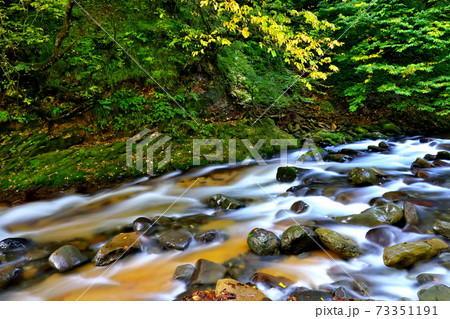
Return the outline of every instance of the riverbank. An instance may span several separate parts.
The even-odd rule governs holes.
[[[4,128],[0,146],[0,205],[12,206],[25,202],[51,198],[64,194],[78,193],[83,194],[91,194],[99,190],[113,188],[123,183],[148,175],[144,172],[126,166],[126,141],[141,129],[131,132],[92,131],[87,122],[70,123],[66,122],[60,124],[36,123],[29,125]],[[264,159],[280,153],[279,146],[270,145],[269,139],[297,139],[299,148],[307,137],[312,139],[318,147],[348,143],[362,139],[405,134],[416,134],[437,133],[446,131],[446,118],[418,112],[412,118],[408,113],[387,109],[367,115],[362,111],[351,113],[344,108],[335,107],[322,103],[300,108],[288,108],[279,112],[273,119],[263,118],[253,124],[252,120],[239,119],[226,122],[199,120],[200,126],[193,122],[180,126],[177,130],[163,129],[159,132],[171,136],[172,156],[170,163],[154,172],[158,175],[176,170],[187,171],[193,167],[192,146],[192,139],[221,139],[224,143],[224,158],[217,161],[201,159],[201,165],[224,163],[228,161],[228,140],[233,139],[247,139],[253,144],[262,139],[267,140],[258,151]],[[236,146],[236,160],[241,161],[253,154],[239,141]],[[164,158],[163,150],[154,154],[157,160]]]

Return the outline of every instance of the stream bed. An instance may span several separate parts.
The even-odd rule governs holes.
[[[387,267],[383,261],[384,247],[407,242],[427,241],[436,238],[448,244],[448,238],[434,232],[433,227],[437,220],[450,223],[450,161],[441,158],[437,163],[430,155],[426,161],[436,167],[411,169],[412,162],[429,154],[434,155],[450,148],[450,139],[440,138],[410,137],[387,140],[367,140],[345,145],[327,147],[327,152],[339,154],[352,154],[340,157],[344,162],[328,162],[304,161],[296,179],[291,182],[280,182],[276,178],[280,162],[276,157],[267,161],[267,165],[212,165],[184,173],[176,172],[154,179],[141,179],[115,189],[88,196],[66,194],[56,199],[29,203],[10,208],[0,208],[0,240],[7,238],[27,238],[33,241],[33,246],[24,252],[3,253],[1,268],[12,264],[21,265],[23,279],[17,284],[0,291],[0,300],[175,300],[188,289],[186,282],[172,279],[176,268],[183,264],[195,265],[200,258],[228,267],[226,276],[230,276],[230,266],[243,270],[234,276],[243,283],[248,282],[256,272],[286,279],[287,285],[274,287],[262,281],[255,285],[271,300],[287,300],[294,289],[308,289],[331,291],[344,286],[348,298],[384,300],[418,300],[418,291],[438,283],[449,285],[450,253],[444,249],[433,257],[404,268]],[[345,259],[329,249],[314,249],[297,254],[284,254],[272,256],[259,256],[249,250],[246,237],[253,228],[261,228],[272,231],[280,237],[285,230],[292,225],[311,225],[314,229],[324,227],[349,237],[365,252],[356,257]],[[132,231],[132,223],[139,217],[145,217],[157,222],[157,232],[149,241],[159,236],[162,231],[182,229],[195,233],[213,231],[212,241],[192,240],[185,250],[169,249],[148,245],[108,266],[96,267],[91,261],[99,249],[115,235]],[[416,209],[418,221],[413,226],[402,220],[393,224],[382,225],[383,231],[366,233],[381,226],[365,226],[336,221],[340,217],[360,213],[376,204],[375,197],[380,202],[393,202],[401,208],[406,201]],[[48,256],[66,243],[75,246],[88,257],[89,261],[67,272],[58,272],[48,265]],[[375,167],[384,174],[377,184],[358,186],[349,181],[348,175],[356,166],[365,170]],[[230,210],[216,209],[207,203],[213,194],[224,194],[245,204],[241,208]],[[300,201],[306,204],[301,214],[291,211],[292,204]],[[294,162],[302,155],[301,151],[291,151],[288,159]],[[417,275],[430,273],[430,280],[418,280]],[[378,146],[384,141],[388,147],[368,150],[368,146]]]

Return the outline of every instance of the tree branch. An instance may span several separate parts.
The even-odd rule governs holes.
[[[61,48],[63,40],[68,36],[71,25],[71,20],[74,3],[74,0],[69,0],[66,7],[63,26],[60,31],[56,37],[54,45],[54,49],[53,53],[46,61],[39,63],[32,64],[31,69],[34,71],[43,71],[49,68],[55,64],[67,51],[69,51],[75,42],[73,42],[66,47],[63,51]]]

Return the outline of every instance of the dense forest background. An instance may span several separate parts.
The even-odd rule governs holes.
[[[334,142],[344,142],[347,135],[339,135],[350,127],[385,125],[382,120],[396,122],[395,133],[412,129],[422,131],[447,129],[450,109],[450,2],[445,0],[378,0],[365,2],[360,0],[217,1],[179,0],[92,1],[88,0],[1,0],[0,5],[0,113],[4,180],[0,179],[0,186],[6,189],[49,183],[60,185],[66,180],[88,180],[79,165],[80,151],[88,152],[80,158],[96,157],[89,144],[112,142],[131,136],[145,127],[169,134],[180,143],[194,135],[224,138],[288,133],[298,137],[319,130]],[[78,159],[73,169],[57,178],[30,180],[29,172],[49,161],[41,153],[64,150],[74,145],[83,145],[77,151]],[[122,176],[124,172],[98,171],[98,176]],[[34,159],[36,167],[25,167]],[[22,161],[13,160],[20,153]],[[30,129],[35,139],[30,142]],[[118,145],[113,154],[120,154]],[[61,158],[68,160],[67,152]],[[48,156],[55,160],[55,153]]]

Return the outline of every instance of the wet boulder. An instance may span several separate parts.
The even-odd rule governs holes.
[[[215,290],[216,300],[220,300],[225,299],[225,300],[244,301],[258,301],[269,300],[261,291],[255,288],[245,284],[233,279],[221,279],[217,281],[216,289]]]
[[[450,160],[450,152],[446,151],[439,151],[436,155],[436,159],[445,160]]]
[[[409,199],[409,195],[407,192],[401,191],[391,191],[383,194],[382,197],[388,200],[389,201],[395,202],[402,201]]]
[[[155,233],[156,231],[156,227],[153,227],[154,223],[149,219],[145,217],[140,217],[133,221],[133,229],[137,234],[142,235],[149,236]]]
[[[385,248],[383,254],[383,261],[386,266],[401,269],[407,268],[421,262],[430,260],[432,258],[448,247],[446,243],[439,239],[430,239],[430,240],[402,243]]]
[[[398,135],[402,133],[402,130],[398,126],[393,123],[387,123],[382,126],[382,130],[384,133],[397,134],[399,134]]]
[[[377,244],[383,247],[387,247],[394,241],[396,237],[393,231],[388,227],[384,226],[381,227],[373,228],[366,233],[365,238],[369,241]]]
[[[162,247],[169,249],[184,250],[188,248],[192,240],[192,235],[188,231],[182,230],[169,230],[162,233],[159,237],[159,242]]]
[[[219,238],[219,234],[217,231],[213,230],[209,230],[207,231],[199,232],[194,236],[197,241],[204,244],[213,242],[214,241]]]
[[[325,291],[319,290],[309,290],[303,291],[305,290],[298,291],[300,290],[294,290],[290,295],[290,300],[301,301],[332,301],[333,297],[331,293]]]
[[[450,239],[450,223],[441,220],[437,220],[433,226],[433,231],[434,229],[435,234],[441,235],[449,239]]]
[[[94,258],[94,264],[97,266],[105,266],[110,264],[128,255],[133,252],[137,251],[140,247],[140,240],[139,235],[133,232],[134,233],[122,233],[117,235],[104,245],[100,249],[97,253]]]
[[[387,149],[377,146],[373,145],[369,145],[368,147],[368,151],[371,152],[382,152],[386,150]]]
[[[351,156],[340,153],[335,153],[337,154],[328,154],[324,157],[324,161],[329,162],[337,162],[342,163],[347,162],[353,159]]]
[[[358,167],[356,167],[349,173],[348,177],[352,184],[356,185],[357,186],[364,186],[378,184],[378,178],[376,174],[373,171]]]
[[[265,256],[272,255],[276,255],[280,254],[280,248],[281,242],[278,236],[272,232],[262,228],[254,228],[249,234],[247,238],[247,243],[251,251],[258,255]]]
[[[358,245],[355,241],[348,237],[340,234],[330,229],[326,228],[320,228],[315,230],[321,242],[329,249],[334,252],[342,258],[347,259],[357,257],[361,255],[363,251]]]
[[[0,242],[0,252],[5,252],[22,250],[26,250],[36,245],[35,242],[30,239],[26,238],[7,238],[1,241]]]
[[[389,149],[390,147],[390,146],[387,142],[383,141],[381,141],[378,145],[378,147],[385,149]]]
[[[296,168],[289,166],[285,166],[287,167],[280,167],[277,169],[276,180],[280,182],[286,183],[290,183],[294,181],[297,177],[297,172]]]
[[[436,282],[440,281],[441,275],[425,273],[423,273],[416,276],[416,279],[419,285],[423,285],[430,282]]]
[[[340,154],[351,155],[358,155],[359,153],[359,151],[357,150],[345,148],[341,149],[338,153]]]
[[[290,227],[284,231],[281,237],[281,251],[286,254],[298,255],[303,252],[313,249],[316,245],[317,238],[316,234],[312,228],[305,226],[294,225]]]
[[[209,197],[208,206],[211,208],[218,209],[222,209],[226,210],[231,209],[236,209],[240,208],[245,207],[245,204],[237,200],[222,194],[216,194]]]
[[[422,290],[418,293],[419,299],[419,301],[450,301],[450,287],[447,286],[443,284],[437,284],[427,289],[423,290]]]
[[[372,207],[364,211],[359,214],[352,214],[354,215],[336,217],[335,220],[342,223],[345,223],[365,226],[372,227],[384,224],[393,224],[399,222],[403,217],[403,210],[399,207],[393,203],[389,203],[381,206]]]
[[[303,213],[304,212],[308,209],[309,205],[305,203],[306,202],[300,200],[296,202],[291,205],[290,210],[297,214]]]
[[[72,269],[79,266],[84,263],[88,261],[88,257],[81,253],[75,246],[70,245],[66,245],[53,252],[49,258],[49,264],[55,269],[59,272],[64,272]]]
[[[22,280],[23,276],[23,269],[21,266],[14,264],[10,264],[0,269],[0,289],[4,289],[9,287],[18,283]]]
[[[412,203],[408,202],[405,202],[403,206],[403,211],[406,222],[410,225],[416,225],[419,221],[417,211],[415,207]]]
[[[203,284],[215,284],[219,279],[223,278],[226,272],[226,267],[220,264],[204,259],[199,259],[195,266],[195,270],[192,276],[190,281],[190,285]]]
[[[416,174],[419,170],[428,168],[432,168],[433,166],[431,163],[426,160],[422,158],[417,158],[411,165],[411,172],[414,174]]]
[[[272,288],[285,289],[289,286],[290,286],[295,283],[294,282],[288,278],[270,275],[262,272],[257,272],[251,277],[250,281],[253,283],[257,284],[259,283],[268,288]]]
[[[186,282],[189,282],[191,279],[195,271],[195,267],[193,265],[189,264],[178,265],[177,267],[174,274],[173,278],[174,280],[178,280]]]

